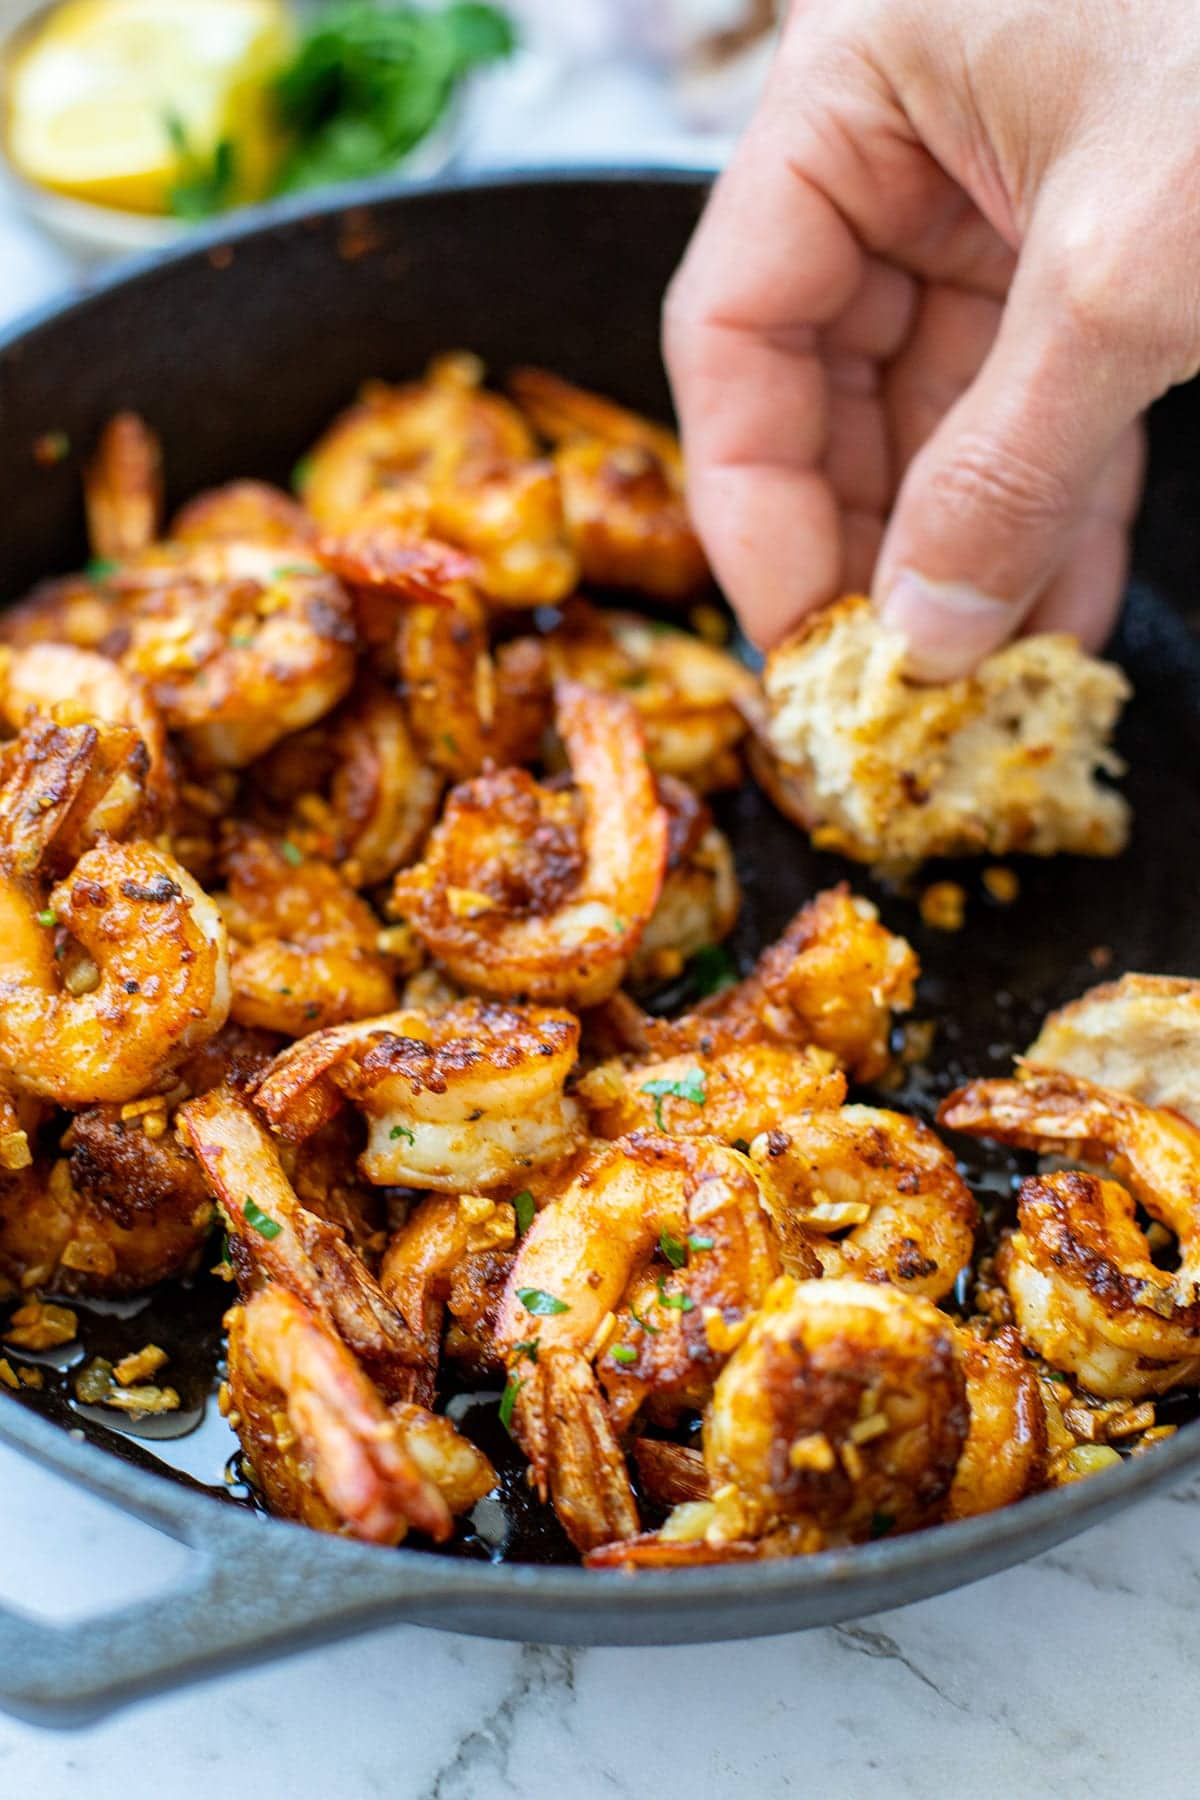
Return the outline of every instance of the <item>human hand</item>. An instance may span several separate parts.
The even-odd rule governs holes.
[[[752,638],[769,645],[836,592],[869,586],[884,617],[908,634],[914,673],[935,680],[960,674],[1021,627],[1070,629],[1093,648],[1105,638],[1120,602],[1143,461],[1140,416],[1151,400],[1200,366],[1200,11],[1191,0],[987,0],[796,0],[759,110],[720,180],[666,300],[663,338],[684,437],[692,511],[716,572]]]

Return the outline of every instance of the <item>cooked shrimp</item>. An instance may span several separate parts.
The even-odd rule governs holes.
[[[20,1085],[68,1107],[131,1099],[160,1083],[165,1071],[222,1026],[231,1004],[225,928],[218,909],[173,857],[147,843],[100,841],[82,851],[69,875],[51,885],[44,874],[53,859],[71,858],[76,815],[88,805],[88,826],[108,808],[115,783],[102,755],[106,744],[124,742],[128,734],[85,727],[26,729],[9,754],[0,796],[0,1062]]]
[[[1200,1360],[1200,1130],[1175,1113],[1151,1107],[1078,1078],[1029,1069],[1025,1080],[977,1081],[951,1095],[940,1108],[940,1121],[950,1128],[1059,1156],[1074,1151],[1084,1162],[1106,1164],[1125,1186],[1084,1173],[1049,1174],[1024,1182],[1018,1201],[1019,1229],[1004,1247],[999,1264],[1023,1336],[1055,1367],[1072,1371],[1089,1390],[1101,1396],[1135,1398],[1160,1393],[1195,1376]],[[1155,1266],[1135,1212],[1135,1200],[1179,1239],[1180,1263],[1174,1274]]]
[[[381,929],[375,914],[328,863],[303,858],[288,839],[281,845],[241,825],[228,836],[224,859],[228,888],[220,903],[232,946],[232,1016],[241,1024],[277,1031],[294,1038],[352,1019],[371,1017],[395,1006],[395,990],[389,963],[378,947]]]
[[[220,1203],[229,1234],[231,1259],[242,1293],[254,1292],[265,1283],[279,1284],[319,1315],[344,1341],[388,1399],[409,1399],[423,1362],[421,1347],[355,1252],[348,1247],[340,1230],[299,1204],[272,1141],[243,1100],[229,1088],[217,1088],[181,1107],[177,1126],[203,1170],[211,1191]]]
[[[324,1531],[343,1532],[371,1543],[396,1544],[414,1527],[442,1543],[452,1534],[452,1514],[443,1494],[412,1456],[404,1426],[389,1415],[384,1403],[347,1348],[316,1313],[285,1289],[271,1286],[259,1292],[228,1315],[228,1405],[252,1473],[274,1511]]]
[[[14,879],[44,877],[63,871],[106,835],[120,836],[133,830],[144,820],[148,759],[144,744],[130,728],[122,726],[64,725],[35,718],[23,728],[18,738],[0,748],[0,866]]]
[[[100,567],[91,572],[53,578],[39,584],[19,602],[0,611],[0,642],[19,647],[52,642],[90,651],[120,644],[128,608],[111,587],[109,574]]]
[[[85,719],[130,726],[138,735],[148,754],[147,789],[164,812],[172,805],[174,790],[164,723],[144,681],[102,654],[51,641],[0,653],[0,717],[10,729],[17,732],[32,714],[51,715],[63,723],[78,723]]]
[[[958,1173],[953,1155],[925,1125],[904,1115],[862,1105],[793,1113],[783,1128],[752,1144],[750,1153],[765,1164],[784,1205],[771,1207],[776,1228],[789,1249],[799,1237],[816,1255],[825,1274],[886,1281],[935,1301],[945,1296],[971,1260],[978,1221],[978,1205]]]
[[[752,1041],[811,1044],[830,1050],[853,1078],[869,1083],[887,1069],[892,1014],[911,1007],[919,963],[906,940],[889,932],[879,920],[875,906],[841,886],[819,894],[798,912],[780,939],[762,954],[750,976],[678,1019],[644,1021],[645,1046],[661,1056],[696,1047],[718,1027],[727,1034]]]
[[[1039,1486],[1045,1470],[1048,1444],[1046,1413],[1035,1368],[1024,1354],[1019,1335],[1011,1326],[1000,1326],[991,1337],[960,1327],[958,1338],[970,1417],[967,1437],[952,1483],[945,1517],[956,1520],[992,1511],[1019,1500]]]
[[[389,1241],[380,1269],[380,1286],[421,1344],[429,1373],[428,1390],[431,1394],[446,1327],[444,1349],[454,1360],[482,1373],[502,1369],[493,1341],[494,1317],[511,1264],[517,1232],[514,1208],[506,1201],[491,1201],[477,1195],[460,1195],[428,1194]],[[426,1399],[427,1393],[419,1390],[415,1398]]]
[[[602,1137],[613,1138],[637,1131],[665,1129],[674,1137],[706,1136],[747,1146],[762,1133],[776,1132],[811,1108],[838,1108],[845,1095],[846,1083],[829,1052],[772,1045],[723,1042],[715,1031],[707,1054],[689,1051],[660,1061],[631,1064],[618,1060],[602,1063],[582,1078],[575,1092],[587,1110],[592,1129]]]
[[[551,792],[517,769],[455,789],[430,839],[424,863],[401,873],[394,888],[394,904],[453,978],[483,992],[589,1005],[604,999],[619,983],[660,896],[666,860],[667,820],[655,794],[634,714],[619,696],[592,692],[576,684],[560,684],[557,693],[558,728],[568,748],[583,820],[576,831],[572,796]]]
[[[316,533],[313,523],[302,507],[284,491],[261,481],[239,480],[198,494],[181,508],[171,523],[168,535],[172,541],[188,543],[246,541],[296,550],[306,560]]]
[[[663,775],[656,783],[659,799],[668,815],[668,849],[665,876],[659,900],[629,969],[629,980],[634,986],[649,987],[679,975],[690,957],[700,950],[720,943],[734,927],[741,899],[732,851],[726,836],[714,825],[710,811],[685,784]]]
[[[635,707],[645,732],[648,758],[655,772],[677,776],[703,793],[736,785],[742,774],[737,750],[746,728],[738,706],[757,690],[756,677],[734,657],[697,636],[630,613],[601,610],[574,599],[565,608],[563,620],[546,638],[546,650],[556,675],[606,690],[620,689]]]
[[[84,473],[84,493],[90,546],[94,558],[119,560],[142,551],[158,537],[162,510],[162,459],[159,441],[138,414],[123,412],[111,418]]]
[[[165,1279],[189,1273],[195,1267],[213,1223],[215,1209],[205,1193],[198,1194],[179,1166],[140,1169],[145,1186],[115,1189],[102,1179],[75,1185],[72,1159],[58,1158],[48,1170],[38,1165],[0,1175],[0,1291],[42,1289],[64,1294],[115,1296],[140,1292]]]
[[[579,1108],[563,1091],[576,1059],[579,1026],[572,1014],[535,1007],[515,1008],[467,999],[436,1014],[403,1011],[314,1034],[282,1053],[257,1090],[254,1103],[280,1135],[301,1142],[348,1097],[366,1116],[370,1134],[359,1167],[371,1182],[455,1191],[495,1187],[535,1167],[562,1162],[582,1134]]]
[[[205,542],[159,546],[124,566],[113,582],[128,599],[128,642],[121,661],[149,684],[169,728],[181,735],[198,765],[208,768],[243,767],[291,732],[299,730],[330,710],[349,689],[355,672],[355,636],[351,602],[340,582],[308,557],[299,561],[271,542]]]
[[[662,599],[682,599],[708,581],[707,562],[687,516],[680,448],[673,434],[608,401],[536,368],[517,370],[509,383],[519,403],[540,432],[558,445],[555,456],[569,538],[579,558],[584,579],[602,585],[634,588]]]

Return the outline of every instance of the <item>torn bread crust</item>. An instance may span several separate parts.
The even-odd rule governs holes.
[[[1184,978],[1131,973],[1114,982],[1101,984],[1048,1016],[1027,1055],[1028,1062],[1077,1076],[1130,1095],[1150,1106],[1171,1108],[1200,1125],[1200,981]]]
[[[879,622],[867,598],[852,595],[815,614],[797,634],[770,654],[764,672],[764,703],[749,707],[754,774],[783,812],[810,832],[816,846],[894,869],[912,868],[930,857],[988,853],[1116,855],[1128,839],[1129,809],[1123,798],[1096,778],[1124,770],[1108,739],[1131,688],[1121,670],[1088,655],[1066,634],[1042,634],[1015,641],[989,656],[969,679],[923,686],[905,678],[905,637]]]

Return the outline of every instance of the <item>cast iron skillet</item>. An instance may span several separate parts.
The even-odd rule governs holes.
[[[279,479],[364,377],[411,375],[437,350],[462,344],[480,351],[495,371],[533,359],[653,413],[668,406],[656,342],[659,298],[705,198],[699,176],[651,171],[506,179],[418,192],[372,187],[324,204],[275,208],[37,318],[0,341],[0,602],[83,557],[78,457],[117,407],[141,409],[164,437],[174,500],[235,474]],[[191,1579],[176,1592],[80,1625],[58,1629],[0,1609],[0,1706],[47,1723],[78,1723],[162,1686],[395,1618],[499,1637],[593,1644],[673,1643],[766,1634],[841,1621],[970,1582],[1040,1551],[1171,1480],[1200,1457],[1200,1427],[1189,1426],[1146,1458],[986,1518],[805,1560],[630,1576],[367,1548],[273,1522],[151,1472],[155,1464],[102,1429],[77,1442],[51,1417],[12,1402],[0,1406],[0,1437],[193,1547]],[[929,1076],[907,1099],[925,1110],[961,1074],[1002,1071],[1044,1011],[1097,979],[1089,951],[1110,951],[1110,967],[1200,973],[1200,911],[1194,904],[1200,813],[1200,657],[1171,602],[1192,596],[1200,481],[1196,397],[1185,390],[1159,411],[1132,598],[1115,648],[1139,689],[1123,733],[1138,824],[1129,854],[1112,866],[1065,861],[1021,867],[1022,900],[1005,912],[972,900],[969,931],[955,938],[923,932],[910,901],[876,893],[890,923],[916,940],[927,972],[919,1010],[945,1019]],[[848,871],[817,855],[754,794],[726,806],[747,894],[739,948],[745,957],[771,938],[809,892]],[[1008,1175],[963,1143],[984,1192],[1008,1199]],[[70,453],[50,467],[34,448],[47,432],[66,433]]]

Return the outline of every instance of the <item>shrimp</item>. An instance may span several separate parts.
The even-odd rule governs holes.
[[[392,900],[434,957],[462,984],[500,997],[523,994],[542,1001],[592,1006],[617,988],[661,894],[667,851],[667,818],[655,794],[634,714],[625,700],[562,683],[557,690],[557,720],[571,760],[583,822],[576,830],[572,797],[541,788],[524,770],[506,770],[454,790],[430,839],[423,864],[400,873]]]
[[[841,885],[818,895],[797,913],[780,939],[761,955],[751,975],[677,1020],[645,1020],[642,1039],[650,1052],[664,1056],[701,1046],[717,1030],[744,1040],[818,1046],[831,1051],[845,1070],[860,1082],[872,1082],[887,1070],[892,1013],[911,1007],[919,965],[910,944],[881,925],[876,908]]]
[[[249,542],[295,550],[303,556],[311,550],[316,528],[304,509],[284,491],[260,480],[240,480],[197,494],[174,516],[168,535],[171,540],[182,543]]]
[[[710,811],[684,783],[660,775],[656,784],[659,799],[668,815],[668,845],[666,869],[660,898],[629,969],[629,980],[634,987],[652,986],[679,975],[690,957],[706,947],[719,944],[733,928],[739,908],[740,895],[732,851],[726,836],[714,825]]]
[[[793,1113],[783,1128],[752,1144],[750,1153],[768,1167],[774,1189],[784,1198],[782,1207],[772,1207],[772,1217],[785,1245],[792,1247],[798,1237],[814,1251],[826,1275],[888,1281],[910,1293],[937,1300],[950,1292],[961,1270],[970,1264],[979,1217],[976,1202],[957,1171],[953,1155],[926,1126],[908,1116],[864,1106]]]
[[[160,1083],[165,1071],[222,1026],[230,1008],[230,981],[225,929],[218,909],[173,857],[145,842],[117,843],[102,837],[81,850],[68,874],[51,883],[49,869],[69,865],[98,822],[116,822],[111,793],[133,783],[118,756],[132,735],[120,728],[33,726],[6,751],[0,794],[0,1063],[21,1086],[67,1107],[131,1099]]]
[[[536,368],[515,371],[509,383],[518,402],[542,435],[557,443],[555,457],[569,539],[579,558],[584,579],[601,585],[635,588],[664,600],[682,600],[709,580],[707,562],[687,516],[681,451],[675,435],[606,400]]]
[[[495,1311],[511,1265],[517,1227],[512,1204],[475,1195],[462,1196],[431,1193],[419,1203],[403,1226],[391,1236],[380,1267],[380,1286],[422,1346],[432,1385],[442,1346],[443,1327],[450,1313],[445,1345],[447,1353],[484,1374],[501,1369],[492,1339]]]
[[[144,550],[158,537],[162,514],[162,454],[158,439],[138,415],[127,411],[110,418],[84,474],[84,494],[90,547],[94,558],[119,560]]]
[[[453,1532],[452,1514],[441,1491],[422,1471],[409,1447],[407,1430],[395,1420],[347,1348],[318,1315],[286,1289],[269,1286],[228,1314],[228,1414],[240,1437],[251,1472],[274,1511],[324,1531],[345,1533],[367,1542],[396,1545],[412,1527],[443,1543]]]
[[[371,1183],[457,1191],[496,1187],[536,1167],[559,1163],[571,1152],[581,1133],[580,1109],[564,1090],[576,1057],[580,1027],[572,1014],[535,1007],[518,1008],[465,999],[436,1014],[407,1010],[314,1034],[280,1054],[255,1093],[255,1105],[281,1136],[302,1142],[348,1098],[366,1115],[370,1135],[359,1168]]]
[[[146,790],[164,816],[170,811],[175,796],[164,722],[144,682],[102,654],[50,641],[0,653],[0,717],[11,730],[18,731],[31,714],[51,715],[63,723],[78,723],[85,719],[132,727],[144,745],[149,761]]]
[[[381,929],[374,913],[328,864],[303,857],[287,839],[281,845],[245,827],[235,825],[227,838],[224,861],[229,890],[220,903],[232,946],[232,1016],[240,1023],[299,1038],[314,1030],[387,1011],[395,1004],[395,989],[387,958],[377,949]]]
[[[514,1260],[496,1320],[495,1337],[509,1370],[514,1434],[530,1461],[541,1498],[550,1496],[573,1542],[582,1550],[636,1530],[636,1513],[618,1445],[618,1433],[648,1397],[667,1414],[702,1403],[746,1316],[757,1306],[780,1267],[754,1168],[736,1153],[707,1140],[688,1143],[641,1133],[595,1153],[564,1191],[535,1217]]]
[[[828,1052],[766,1044],[723,1043],[715,1031],[707,1054],[687,1052],[659,1061],[629,1064],[616,1059],[599,1065],[581,1079],[575,1092],[587,1110],[590,1125],[598,1135],[610,1139],[636,1131],[666,1129],[675,1137],[706,1136],[748,1147],[761,1133],[774,1133],[811,1108],[837,1108],[847,1092],[845,1080]]]
[[[1200,1358],[1200,1130],[1180,1116],[1076,1078],[1028,1068],[1022,1080],[977,1081],[946,1099],[938,1117],[949,1128],[1060,1156],[1073,1149],[1083,1161],[1109,1166],[1117,1182],[1080,1172],[1045,1174],[1022,1183],[1018,1205],[1018,1229],[1002,1248],[999,1265],[1022,1335],[1053,1366],[1070,1371],[1093,1393],[1108,1398],[1143,1398],[1194,1378]],[[1179,1239],[1180,1263],[1174,1274],[1155,1266],[1135,1212],[1135,1201]]]
[[[757,691],[757,678],[730,654],[692,634],[631,613],[599,610],[574,599],[565,607],[563,621],[546,637],[546,651],[555,675],[606,690],[617,688],[629,698],[642,722],[650,764],[657,774],[679,777],[702,793],[737,785],[742,773],[737,748],[746,730],[740,707]]]
[[[20,601],[0,612],[0,642],[17,647],[54,643],[87,650],[105,649],[118,642],[125,628],[127,609],[124,602],[110,587],[109,575],[100,568],[91,572],[44,580]]]
[[[300,1204],[282,1168],[275,1146],[244,1100],[229,1088],[216,1088],[181,1107],[177,1127],[203,1170],[211,1192],[219,1202],[229,1235],[231,1261],[243,1295],[256,1292],[265,1284],[275,1284],[291,1293],[335,1331],[388,1399],[410,1399],[423,1362],[421,1347],[357,1254],[346,1243],[341,1231]]]
[[[309,557],[296,561],[276,544],[230,541],[160,545],[124,566],[113,581],[127,600],[127,643],[120,660],[147,681],[169,728],[181,736],[197,765],[205,769],[242,768],[287,735],[323,716],[346,694],[354,678],[356,641],[351,600],[339,582]]]
[[[1001,1326],[990,1337],[964,1327],[957,1331],[970,1417],[967,1437],[951,1485],[945,1516],[950,1519],[968,1518],[1014,1503],[1041,1485],[1045,1472],[1048,1449],[1047,1419],[1036,1371],[1024,1352],[1019,1335],[1011,1326]]]

